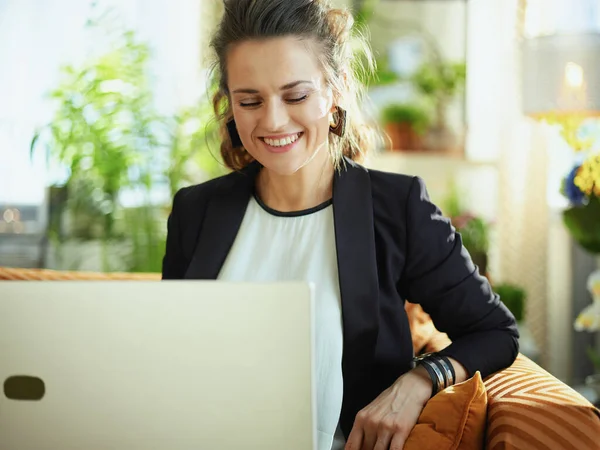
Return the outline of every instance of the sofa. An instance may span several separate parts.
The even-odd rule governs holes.
[[[482,380],[484,408],[483,428],[476,438],[482,440],[481,445],[467,445],[464,436],[470,431],[469,417],[460,420],[461,436],[444,444],[426,445],[431,439],[423,440],[413,448],[457,449],[478,448],[494,450],[540,450],[545,449],[568,450],[600,450],[600,411],[574,390],[554,377],[521,353],[511,366]],[[159,280],[161,274],[98,273],[0,267],[0,280]],[[407,302],[405,307],[408,314],[415,354],[440,350],[451,342],[446,335],[436,330],[430,318],[418,305]],[[429,433],[443,433],[443,416],[441,402],[447,401],[440,397],[432,407],[434,419],[429,423],[423,425]],[[448,388],[452,394],[458,392]]]

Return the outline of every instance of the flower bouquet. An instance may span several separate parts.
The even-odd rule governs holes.
[[[600,151],[589,154],[582,162],[575,165],[563,181],[562,193],[569,201],[570,205],[563,213],[563,220],[574,240],[583,248],[592,254],[600,254]]]

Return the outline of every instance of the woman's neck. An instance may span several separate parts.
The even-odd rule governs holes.
[[[299,211],[315,207],[332,198],[334,171],[333,164],[328,157],[323,165],[316,161],[312,161],[291,175],[281,175],[267,169],[263,168],[259,174],[256,182],[257,192],[262,202],[272,209],[283,212]]]

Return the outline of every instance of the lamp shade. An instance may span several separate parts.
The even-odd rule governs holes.
[[[551,114],[555,115],[600,116],[600,33],[591,32],[579,34],[559,34],[542,36],[523,40],[522,52],[523,88],[522,96],[524,113],[533,117],[540,118]]]

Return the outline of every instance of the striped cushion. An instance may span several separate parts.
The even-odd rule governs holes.
[[[600,450],[600,411],[575,391],[557,379],[524,356],[520,355],[512,366],[485,379],[488,398],[488,427],[485,447],[490,450],[540,450],[544,449],[569,450]]]

